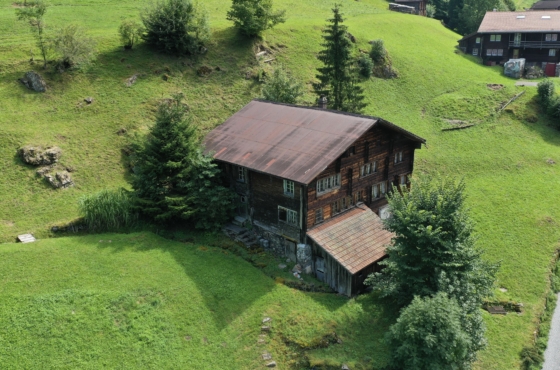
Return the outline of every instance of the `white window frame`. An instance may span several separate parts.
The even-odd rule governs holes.
[[[381,199],[387,192],[387,181],[383,181],[372,186],[372,199]]]
[[[365,164],[361,166],[360,173],[361,177],[364,177],[373,174],[377,172],[377,161],[372,161],[374,162],[365,163]]]
[[[403,152],[401,151],[396,153],[395,152],[394,162],[395,164],[403,162]]]
[[[558,35],[556,34],[545,34],[545,41],[557,41],[558,37],[557,39]]]
[[[503,56],[503,49],[497,49],[497,55],[499,56]]]
[[[478,56],[478,53],[479,49],[477,48],[473,48],[472,51],[472,55],[474,56]]]
[[[340,172],[336,174],[328,177],[322,178],[317,180],[316,189],[317,194],[323,194],[334,190],[340,188],[341,176]]]
[[[292,210],[285,207],[279,206],[278,207],[278,220],[287,224],[295,226],[299,226],[299,221],[297,215],[297,211]],[[285,211],[286,213],[286,220],[282,220],[279,215],[279,213],[281,209]]]
[[[315,210],[315,222],[316,224],[321,222],[325,220],[324,219],[323,208],[319,208]]]
[[[493,42],[501,42],[501,34],[492,34],[494,35],[490,35],[490,41]]]
[[[241,166],[237,166],[237,181],[239,182],[246,183],[247,173],[246,168],[245,168]]]
[[[284,179],[283,182],[284,195],[290,196],[293,197],[295,193],[295,185],[293,181],[288,180]]]
[[[481,38],[479,37],[477,37],[475,41],[476,44],[480,44]]]
[[[549,49],[549,56],[556,56],[557,52],[557,49]]]

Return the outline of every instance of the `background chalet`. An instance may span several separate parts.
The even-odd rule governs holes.
[[[481,57],[486,64],[503,63],[509,59],[526,58],[526,66],[536,65],[542,68],[547,76],[557,76],[556,69],[560,59],[559,51],[560,47],[560,11],[556,10],[538,11],[534,10],[522,12],[487,12],[477,32],[466,36],[459,41],[459,46],[464,52]]]
[[[363,286],[363,280],[377,267],[376,263],[385,256],[385,247],[390,241],[392,234],[383,229],[379,215],[383,217],[387,203],[385,195],[392,185],[408,187],[408,177],[413,169],[414,152],[425,140],[387,121],[377,118],[315,108],[297,106],[254,100],[210,133],[205,140],[206,150],[213,153],[239,197],[239,215],[242,222],[251,223],[264,246],[301,264],[307,273],[313,273],[339,292],[348,295],[354,294]]]

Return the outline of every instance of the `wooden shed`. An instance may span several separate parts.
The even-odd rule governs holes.
[[[341,294],[351,296],[360,292],[364,287],[364,281],[370,273],[380,271],[378,263],[386,256],[385,251],[394,234],[384,229],[382,221],[372,210],[365,206],[358,206],[308,230],[307,235],[312,241],[312,251],[314,272],[318,279],[325,282]]]

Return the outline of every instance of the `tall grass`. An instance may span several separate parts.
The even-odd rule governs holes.
[[[130,192],[122,188],[115,190],[103,190],[92,195],[83,196],[79,200],[79,211],[90,231],[96,231],[100,232],[109,231],[115,231],[125,228],[129,228],[135,225],[138,219],[137,215],[132,208],[132,200]]]

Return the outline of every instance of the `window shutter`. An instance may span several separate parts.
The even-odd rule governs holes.
[[[369,142],[366,141],[364,145],[364,161],[367,162],[368,162],[369,154]]]
[[[338,173],[341,171],[341,159],[343,158],[339,157],[336,161],[335,166],[335,172]]]

